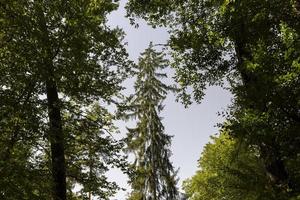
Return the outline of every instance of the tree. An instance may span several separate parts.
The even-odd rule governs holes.
[[[42,135],[37,135],[37,130],[41,131],[45,128],[41,119],[41,112],[36,108],[27,102],[20,102],[13,95],[17,95],[17,91],[9,91],[4,89],[0,91],[1,100],[0,103],[1,110],[0,115],[0,128],[1,136],[0,143],[1,147],[0,154],[0,176],[2,177],[0,180],[0,198],[5,200],[24,199],[31,199],[35,200],[51,198],[48,191],[50,185],[48,179],[51,173],[44,169],[44,163],[36,153],[40,151],[43,151],[41,145],[40,147]],[[24,99],[28,98],[26,93],[24,92]]]
[[[133,117],[137,118],[137,126],[134,128],[130,128],[126,139],[127,143],[127,150],[135,154],[135,160],[132,166],[132,173],[130,177],[130,183],[133,190],[129,198],[133,200],[175,200],[178,194],[176,186],[176,173],[169,159],[172,152],[168,148],[171,143],[171,136],[164,134],[164,127],[158,114],[163,110],[162,102],[166,97],[167,92],[174,89],[164,84],[160,79],[166,77],[166,74],[157,71],[164,69],[167,65],[167,60],[164,59],[164,54],[160,52],[156,52],[152,43],[141,55],[137,69],[137,79],[135,83],[135,94],[129,100],[129,105],[127,108],[130,112],[126,117]]]
[[[115,182],[109,182],[105,174],[109,169],[111,167],[118,167],[125,171],[126,164],[125,157],[122,153],[123,144],[114,138],[113,136],[117,131],[117,127],[113,126],[114,115],[110,114],[105,108],[97,103],[93,104],[84,110],[80,106],[73,103],[74,109],[64,113],[63,118],[65,122],[66,142],[66,152],[67,174],[70,191],[80,188],[74,196],[80,197],[80,199],[91,199],[96,197],[102,200],[107,199],[115,193],[117,189],[120,189]]]
[[[127,54],[120,42],[122,35],[121,31],[117,29],[111,30],[106,26],[106,15],[117,8],[117,4],[112,1],[87,1],[83,0],[77,1],[50,1],[46,0],[22,1],[9,0],[0,4],[1,34],[0,66],[1,122],[1,127],[4,131],[5,140],[8,140],[5,153],[10,154],[13,146],[21,141],[29,142],[33,138],[46,139],[50,144],[51,169],[54,200],[66,200],[66,194],[65,137],[62,114],[65,109],[73,109],[67,104],[71,100],[85,107],[94,101],[102,100],[109,103],[121,88],[120,84],[128,70]],[[39,147],[35,139],[28,150],[33,153]],[[24,113],[17,110],[24,109]],[[43,147],[48,147],[45,142]]]
[[[269,180],[267,176],[263,165],[258,156],[259,154],[255,148],[249,149],[237,140],[229,136],[226,132],[222,132],[218,137],[212,137],[212,142],[206,145],[199,161],[199,169],[194,176],[184,181],[183,187],[190,200],[203,200],[210,199],[214,200],[223,199],[234,200],[238,199],[253,200],[270,200],[281,199],[280,196],[276,195],[272,188],[268,183]]]
[[[300,75],[299,66],[299,31],[299,1],[248,1],[244,0],[228,1],[199,0],[195,1],[169,1],[163,7],[168,11],[159,15],[158,9],[163,9],[160,0],[148,1],[144,6],[140,0],[131,0],[128,5],[129,15],[142,17],[155,24],[161,24],[162,20],[171,28],[171,38],[169,42],[173,56],[173,66],[176,70],[176,80],[181,86],[181,92],[179,96],[185,104],[191,103],[192,97],[200,103],[207,85],[221,85],[226,77],[231,90],[236,99],[228,117],[229,122],[227,129],[237,138],[242,140],[250,146],[254,146],[258,149],[266,169],[270,175],[270,181],[274,188],[281,188],[282,192],[287,192],[287,198],[293,198],[299,194],[299,179],[289,164],[298,158],[295,153],[300,151],[299,144],[300,117],[299,113],[300,107],[299,100],[300,96],[299,79]],[[192,94],[187,92],[189,87],[193,87]]]

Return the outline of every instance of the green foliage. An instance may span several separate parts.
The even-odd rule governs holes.
[[[263,165],[258,156],[258,152],[255,148],[249,149],[237,140],[230,137],[227,133],[223,132],[219,137],[213,137],[213,142],[206,145],[199,161],[199,169],[193,177],[184,182],[183,187],[190,200],[202,200],[210,199],[215,200],[224,199],[235,200],[239,199],[252,200],[262,200],[283,199],[274,195],[273,189],[269,187],[268,178]]]
[[[159,116],[160,111],[163,109],[162,101],[166,98],[167,91],[175,89],[165,84],[159,80],[167,75],[158,71],[167,67],[168,63],[164,58],[164,54],[160,52],[156,52],[151,44],[140,57],[137,69],[137,79],[135,83],[135,95],[130,97],[127,109],[130,112],[125,116],[130,117],[134,117],[138,120],[135,128],[130,128],[126,139],[127,143],[127,150],[135,154],[135,160],[132,166],[133,172],[130,177],[130,183],[133,190],[129,199],[165,200],[176,199],[178,194],[176,186],[176,173],[169,159],[171,155],[169,148],[171,141],[171,136],[164,134],[164,127]]]
[[[104,162],[115,166],[121,164],[116,160],[119,145],[109,137],[98,133],[103,129],[102,124],[111,123],[109,115],[99,108],[92,115],[96,119],[88,120],[87,115],[83,117],[70,115],[88,107],[96,101],[112,102],[114,97],[119,95],[121,88],[121,83],[128,74],[131,64],[127,59],[127,54],[121,42],[124,34],[118,29],[110,29],[106,24],[106,15],[119,7],[115,1],[90,0],[73,0],[69,1],[53,0],[36,0],[32,1],[20,0],[10,0],[0,3],[0,111],[1,151],[0,174],[1,172],[0,191],[1,199],[50,199],[51,191],[57,181],[50,177],[54,174],[59,177],[50,165],[61,164],[56,168],[64,168],[64,164],[57,161],[56,152],[62,161],[65,155],[67,163],[67,176],[74,175],[72,170],[76,164],[80,170],[75,171],[77,176],[82,178],[75,183],[82,183],[85,192],[92,192],[104,199],[115,191],[116,186],[109,183],[103,174],[107,168]],[[91,160],[95,160],[99,155],[104,157],[94,162],[96,166],[91,176],[87,176],[85,162],[88,162],[87,148],[94,144]],[[82,126],[82,121],[91,121],[90,127],[80,132],[76,128]],[[68,176],[68,190],[74,186]],[[91,186],[91,179],[95,179],[95,185]],[[61,119],[64,114],[70,117],[64,118],[61,124]],[[94,124],[101,119],[101,125]],[[63,152],[66,144],[66,153]],[[87,142],[74,147],[82,142]]]
[[[118,167],[124,170],[126,167],[125,156],[121,154],[121,149],[124,147],[122,143],[114,139],[113,135],[117,132],[117,128],[113,124],[114,116],[108,112],[105,108],[101,107],[97,102],[84,110],[79,105],[73,104],[74,109],[68,112],[64,113],[64,120],[66,125],[64,131],[66,135],[66,151],[67,173],[70,189],[74,190],[75,187],[82,188],[76,193],[83,199],[88,199],[89,194],[99,199],[109,199],[110,196],[114,195],[119,188],[117,183],[108,181],[105,174],[109,169],[111,167]]]
[[[188,0],[183,2],[179,1],[172,1],[172,10],[167,13],[173,15],[173,20],[166,22],[171,28],[171,37],[169,43],[174,61],[172,65],[176,71],[176,79],[181,87],[180,99],[187,105],[194,99],[199,102],[202,100],[205,88],[209,85],[220,85],[226,80],[230,85],[230,89],[234,96],[234,104],[231,108],[226,127],[232,135],[250,147],[255,147],[258,151],[265,168],[270,174],[270,184],[282,192],[289,191],[286,198],[293,198],[299,195],[299,179],[290,163],[299,160],[299,143],[300,117],[299,112],[300,108],[299,65],[300,54],[299,50],[300,18],[300,12],[299,1],[237,0],[224,0],[220,1],[210,0]],[[155,9],[149,9],[137,16],[147,19],[153,15]],[[140,13],[137,6],[136,11],[132,7],[130,11]],[[166,18],[165,12],[159,17]],[[156,1],[148,1],[149,6]],[[156,24],[161,22],[157,19]]]
[[[270,59],[263,59],[268,61],[269,69],[267,73],[274,69],[273,63],[278,61],[284,53],[279,51],[286,50],[286,47],[282,46],[281,31],[282,23],[290,31],[295,33],[299,32],[299,6],[296,0],[287,2],[279,1],[246,1],[240,0],[236,1],[222,0],[224,1],[204,0],[189,0],[187,1],[167,1],[170,9],[167,13],[161,12],[157,18],[164,18],[168,15],[173,15],[172,19],[167,21],[167,25],[171,26],[171,37],[169,44],[173,52],[173,57],[174,61],[173,66],[177,72],[176,78],[178,83],[182,86],[182,92],[180,96],[184,103],[189,104],[191,99],[190,95],[187,92],[187,87],[192,87],[195,100],[200,101],[204,95],[203,91],[207,85],[221,84],[224,77],[228,78],[230,82],[240,81],[238,76],[244,76],[245,70],[248,71],[261,64],[248,60],[256,57],[251,53],[260,49],[260,53],[265,52],[268,56],[272,55],[278,60]],[[162,9],[168,10],[162,1],[151,0],[146,2],[141,0],[133,0],[128,3],[128,12],[135,16],[142,17],[151,21],[155,20],[152,16],[155,15],[157,10]],[[296,34],[289,37],[294,39],[294,44],[290,46],[300,46]],[[251,61],[245,67],[246,63],[240,64],[245,60]],[[156,20],[155,24],[160,24],[160,20]],[[286,74],[285,67],[281,71]],[[294,60],[298,56],[294,54],[295,57],[290,61]],[[274,55],[275,51],[279,54]],[[287,66],[291,63],[285,63]]]
[[[129,0],[126,5],[127,15],[133,25],[135,22],[135,18],[140,17],[144,18],[154,26],[158,23],[155,22],[159,21],[162,24],[167,25],[168,20],[171,20],[171,15],[170,15],[173,9],[174,4],[174,0],[151,0],[147,1],[141,0]],[[177,0],[178,2],[182,2],[182,0]]]

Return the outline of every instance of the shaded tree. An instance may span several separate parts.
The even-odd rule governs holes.
[[[120,41],[123,35],[121,31],[117,29],[110,30],[106,23],[106,15],[116,9],[118,5],[112,1],[62,1],[58,0],[52,1],[43,0],[29,1],[20,1],[11,0],[0,3],[1,48],[0,53],[0,85],[1,129],[6,141],[4,154],[11,154],[12,145],[30,142],[30,147],[26,148],[29,152],[35,152],[39,145],[37,140],[42,141],[44,149],[48,147],[46,142],[50,143],[50,149],[51,167],[53,194],[53,200],[66,200],[66,186],[65,141],[66,135],[62,118],[63,111],[71,108],[68,103],[71,99],[82,106],[86,106],[95,101],[102,100],[108,102],[121,90],[120,84],[128,68],[127,55]],[[29,153],[27,161],[21,166],[28,166],[32,153]],[[9,159],[9,155],[4,157]]]

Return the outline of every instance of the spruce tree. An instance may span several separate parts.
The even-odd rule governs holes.
[[[300,72],[299,68],[300,54],[300,7],[299,1],[240,0],[230,1],[199,0],[175,1],[154,0],[146,2],[141,0],[130,0],[127,5],[128,14],[132,17],[142,17],[157,25],[168,24],[171,34],[169,42],[174,61],[173,65],[176,72],[175,78],[180,86],[179,98],[186,104],[192,103],[192,99],[200,102],[203,98],[205,87],[212,85],[221,85],[226,78],[234,97],[234,103],[227,117],[229,122],[226,128],[237,138],[248,144],[250,148],[254,146],[259,150],[260,158],[269,176],[269,187],[274,188],[274,196],[284,196],[288,198],[297,198],[300,193],[300,180],[296,169],[290,165],[299,159],[300,145],[299,131],[300,127],[300,106],[299,102],[300,96]]]
[[[157,52],[151,42],[150,45],[141,55],[137,69],[137,79],[135,83],[135,94],[129,100],[130,103],[129,108],[130,112],[127,116],[135,117],[137,120],[137,124],[135,128],[128,129],[128,135],[127,139],[128,151],[134,153],[135,159],[132,165],[133,172],[130,177],[130,183],[133,190],[129,198],[131,200],[175,200],[178,194],[176,186],[176,173],[170,159],[171,152],[169,149],[171,142],[171,136],[164,133],[164,127],[161,121],[159,114],[163,109],[162,103],[166,96],[169,90],[174,90],[173,88],[163,83],[159,78],[167,78],[166,74],[157,71],[166,68],[168,63],[162,52]]]

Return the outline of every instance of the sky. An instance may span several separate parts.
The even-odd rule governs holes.
[[[172,142],[171,150],[173,154],[171,160],[175,169],[179,169],[178,176],[179,180],[178,186],[181,190],[182,181],[194,175],[198,167],[197,160],[199,159],[204,146],[210,141],[210,136],[218,133],[217,123],[221,123],[225,120],[216,113],[225,110],[230,103],[232,97],[229,92],[219,87],[210,87],[206,90],[206,94],[201,104],[194,103],[186,109],[181,103],[177,103],[174,94],[169,94],[164,102],[165,108],[161,114],[165,128],[165,133],[174,136]],[[124,17],[125,13],[124,6],[127,0],[120,0],[120,8],[109,16],[108,24],[112,27],[118,26],[124,30],[126,34],[124,41],[128,43],[127,48],[130,59],[137,61],[139,56],[148,46],[151,41],[155,44],[165,44],[169,36],[165,28],[158,28],[154,29],[146,24],[144,20],[139,20],[139,29],[131,26],[128,19]],[[127,184],[127,177],[115,168],[108,173],[109,179],[117,182],[122,187],[128,189],[128,191],[121,191],[111,200],[125,200],[128,192],[131,188]],[[118,122],[117,125],[120,127],[121,135],[126,135],[126,126],[133,127],[133,123]],[[128,91],[133,91],[132,86],[132,81],[128,80],[124,85]],[[173,71],[170,69],[166,72],[172,75]]]

